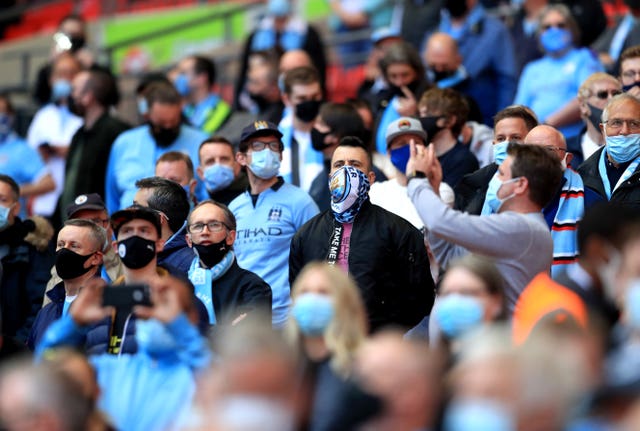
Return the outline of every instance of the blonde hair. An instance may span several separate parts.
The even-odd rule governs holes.
[[[595,82],[602,81],[608,81],[614,84],[621,88],[620,82],[613,76],[609,74],[602,72],[595,72],[585,79],[581,85],[578,91],[578,98],[581,100],[585,100],[592,96],[593,93],[591,88]]]
[[[349,374],[354,355],[367,336],[367,321],[365,309],[358,288],[353,280],[337,267],[320,262],[312,262],[302,270],[292,286],[291,296],[294,303],[300,290],[311,277],[317,277],[319,271],[326,278],[334,306],[334,316],[324,334],[324,340],[327,348],[331,353],[331,368],[340,375],[345,376]],[[289,319],[285,328],[285,338],[293,345],[300,349],[303,336],[294,318],[290,315]]]

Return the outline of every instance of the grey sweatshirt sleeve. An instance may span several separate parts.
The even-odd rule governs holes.
[[[472,215],[459,211],[451,209],[438,198],[427,179],[412,179],[408,185],[408,194],[417,211],[429,232],[429,242],[438,261],[445,268],[450,260],[469,252],[477,253],[495,258],[518,257],[527,248],[522,246],[531,242],[530,230],[521,228],[522,220],[519,214],[510,212],[483,216]]]

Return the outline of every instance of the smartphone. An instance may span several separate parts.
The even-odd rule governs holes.
[[[136,305],[152,306],[151,301],[150,289],[148,285],[139,284],[141,285],[120,285],[116,286],[110,285],[104,288],[103,295],[103,306],[112,306],[118,308],[131,308]]]

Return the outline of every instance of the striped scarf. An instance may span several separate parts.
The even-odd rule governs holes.
[[[562,188],[557,212],[556,212],[551,230],[553,242],[553,261],[551,273],[554,278],[569,266],[575,264],[577,258],[579,254],[577,243],[577,232],[578,224],[584,213],[584,186],[581,178],[579,174],[568,167],[564,172],[564,177],[566,180]]]

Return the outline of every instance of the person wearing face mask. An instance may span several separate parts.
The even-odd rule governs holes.
[[[308,192],[312,182],[323,167],[323,155],[312,146],[311,137],[311,130],[319,112],[323,97],[319,74],[313,67],[299,67],[286,72],[284,79],[284,91],[282,98],[285,107],[293,112],[292,118],[285,118],[280,122],[279,127],[283,135],[282,140],[284,145],[282,166],[280,173],[286,181]]]
[[[90,356],[89,360],[96,372],[100,394],[97,407],[111,418],[116,429],[132,430],[179,429],[186,419],[188,409],[195,394],[197,374],[205,370],[211,360],[211,354],[205,338],[200,335],[196,326],[198,316],[193,297],[187,282],[168,276],[157,280],[147,280],[151,294],[151,306],[135,306],[134,311],[138,319],[135,337],[138,348],[137,353],[120,355],[98,354]],[[41,359],[50,349],[67,345],[76,345],[90,327],[113,313],[113,308],[102,306],[103,281],[93,280],[84,286],[68,313],[51,326],[36,349],[36,357]]]
[[[187,153],[191,160],[198,160],[198,144],[207,138],[205,133],[182,122],[181,96],[172,85],[162,82],[156,82],[145,91],[149,109],[148,116],[149,123],[124,132],[115,140],[110,152],[105,181],[105,198],[108,210],[112,213],[131,204],[136,192],[135,182],[139,179],[154,175],[156,160],[163,154],[170,151],[179,151]],[[196,189],[196,196],[204,195],[204,186],[199,180]]]
[[[640,1],[636,0],[624,0],[623,2],[628,8],[624,14],[621,14],[616,17],[617,21],[615,26],[611,26],[605,30],[593,44],[593,49],[598,52],[601,61],[610,73],[615,73],[620,66],[621,54],[627,49],[640,44],[640,27],[638,24],[640,17]]]
[[[197,174],[204,184],[207,194],[202,200],[211,199],[226,205],[247,189],[249,185],[246,172],[242,171],[240,164],[235,160],[234,146],[229,140],[222,136],[212,136],[200,144],[199,152],[199,165],[197,169]]]
[[[407,42],[399,41],[388,46],[379,62],[380,69],[388,87],[376,96],[376,100],[372,104],[373,110],[376,114],[375,128],[375,148],[377,152],[384,155],[386,151],[386,141],[385,136],[388,125],[393,121],[403,116],[415,116],[418,110],[417,101],[429,85],[426,79],[424,66],[417,50]]]
[[[432,88],[424,93],[420,99],[418,106],[421,126],[426,133],[426,138],[433,146],[443,170],[443,181],[451,187],[456,187],[464,175],[474,172],[479,168],[478,161],[469,148],[458,138],[466,122],[469,110],[468,105],[461,94],[451,88]]]
[[[52,66],[51,79],[52,90],[51,101],[37,111],[27,131],[27,143],[39,152],[51,174],[55,186],[54,190],[36,197],[33,202],[31,210],[33,214],[49,217],[54,214],[58,199],[64,187],[66,158],[73,135],[82,127],[83,119],[73,112],[72,83],[74,78],[81,70],[81,65],[73,55],[66,53],[57,57]]]
[[[395,177],[386,181],[375,181],[371,186],[369,194],[372,203],[406,219],[419,229],[423,228],[423,224],[413,205],[406,194],[407,177],[404,173],[409,159],[410,142],[413,141],[417,145],[426,146],[427,136],[418,120],[407,117],[403,117],[389,125],[387,129],[387,143],[390,160],[398,171]],[[440,195],[448,205],[453,205],[454,199],[453,191],[449,185],[441,182]]]
[[[79,72],[72,81],[72,111],[83,118],[83,124],[72,137],[67,156],[63,189],[57,204],[56,220],[64,221],[66,208],[73,202],[76,196],[83,194],[97,193],[103,196],[105,188],[105,178],[109,156],[113,143],[120,134],[129,128],[128,124],[111,115],[109,111],[117,102],[118,97],[117,84],[114,78],[107,72],[95,70]]]
[[[620,69],[618,78],[622,85],[622,90],[634,96],[639,97],[640,95],[640,46],[636,45],[626,49],[622,53],[620,57]]]
[[[546,150],[537,146],[510,144],[507,150],[507,156],[500,166],[488,189],[486,199],[497,213],[489,216],[475,216],[451,209],[443,203],[436,192],[442,180],[441,169],[433,147],[421,148],[412,144],[407,170],[409,178],[408,193],[428,231],[428,241],[439,265],[446,269],[453,258],[470,252],[493,258],[505,281],[504,289],[509,311],[513,312],[517,298],[524,287],[537,274],[550,269],[553,258],[553,244],[549,230],[541,211],[551,199],[558,188],[562,178],[561,163]]]
[[[370,133],[365,127],[361,116],[355,107],[347,103],[339,103],[327,102],[321,106],[319,114],[311,131],[311,145],[317,151],[322,152],[323,158],[323,170],[316,176],[311,185],[309,192],[321,211],[329,209],[330,205],[330,193],[326,185],[326,180],[331,170],[331,158],[341,138],[347,136],[355,136],[367,143]],[[386,180],[386,176],[374,165],[373,169],[378,179]]]
[[[250,187],[228,204],[237,221],[237,233],[234,245],[237,261],[240,266],[256,274],[272,287],[272,324],[277,327],[282,327],[285,323],[290,301],[289,269],[288,264],[290,243],[293,236],[308,220],[318,213],[317,206],[306,192],[286,182],[278,174],[283,157],[282,135],[275,124],[265,121],[256,121],[245,127],[241,135],[239,151],[236,155],[237,162],[246,169]]]
[[[640,188],[637,181],[640,176],[640,119],[640,100],[627,93],[623,93],[611,99],[604,109],[600,126],[605,145],[598,150],[581,165],[578,170],[583,180],[585,188],[585,207],[589,208],[595,203],[601,201],[616,202],[636,210],[640,209]]]
[[[476,215],[481,214],[488,186],[497,171],[500,164],[506,159],[509,142],[523,143],[525,137],[529,131],[538,125],[535,115],[529,108],[519,105],[514,105],[501,110],[494,118],[494,135],[492,151],[493,155],[492,163],[472,173],[465,175],[454,189],[455,193],[455,209]]]
[[[457,43],[462,59],[462,63],[470,78],[470,85],[466,94],[474,99],[478,104],[482,113],[484,124],[491,125],[493,116],[500,110],[512,103],[516,87],[517,75],[513,42],[504,24],[497,18],[487,13],[479,0],[447,0],[442,2],[441,19],[437,30],[450,35]],[[425,36],[424,47],[430,33]]]
[[[493,262],[489,259],[473,254],[469,254],[455,261],[450,265],[440,283],[438,295],[431,318],[431,322],[440,333],[440,337],[436,336],[430,344],[435,345],[439,342],[449,347],[457,340],[463,337],[469,332],[480,327],[484,324],[488,324],[503,321],[506,316],[506,307],[503,278]]]
[[[521,74],[514,103],[530,107],[542,122],[559,129],[567,139],[579,134],[581,127],[579,103],[576,97],[579,87],[585,79],[594,73],[603,71],[603,67],[587,48],[577,48],[579,29],[567,6],[554,4],[546,7],[540,14],[538,35],[540,43],[544,51],[544,56],[527,64]]]
[[[106,233],[104,229],[91,221],[80,219],[68,220],[58,235],[56,250],[55,268],[58,275],[62,280],[46,293],[51,301],[38,312],[31,330],[27,344],[28,348],[33,351],[42,338],[47,328],[62,316],[68,314],[69,308],[86,282],[92,278],[99,276],[99,270],[103,260],[103,250],[106,240]]]
[[[24,220],[19,217],[21,206],[19,199],[20,188],[15,180],[5,174],[0,174],[0,265],[2,269],[0,273],[0,313],[2,321],[2,335],[8,346],[14,342],[24,346],[35,318],[41,306],[49,270],[54,262],[54,257],[49,250],[49,242],[53,236],[53,229],[43,217],[34,217]]]
[[[292,307],[284,332],[285,338],[295,351],[301,352],[301,366],[305,385],[309,386],[310,409],[308,423],[308,430],[356,429],[356,423],[343,422],[347,419],[362,421],[380,409],[378,400],[370,395],[364,395],[354,377],[356,354],[364,343],[367,333],[367,320],[364,305],[357,286],[342,270],[326,263],[314,262],[304,267],[292,288]],[[364,405],[357,400],[362,400],[373,408],[364,414],[360,410]],[[362,395],[354,400],[354,393]]]
[[[555,128],[545,125],[540,125],[531,130],[525,138],[525,144],[542,146],[559,160],[563,168],[563,178],[551,201],[541,210],[550,229],[553,241],[553,263],[551,269],[551,274],[554,278],[562,271],[566,270],[568,266],[575,265],[578,254],[577,231],[579,222],[584,214],[584,185],[579,174],[570,167],[574,155],[568,151],[566,143],[562,134]]]
[[[601,120],[603,109],[611,98],[622,92],[622,88],[620,82],[613,76],[603,73],[597,72],[588,77],[582,84],[578,91],[578,99],[580,107],[580,112],[584,125],[580,133],[572,138],[567,140],[567,148],[573,155],[572,165],[575,168],[579,167],[584,160],[588,158],[596,151],[605,144],[599,127]]]
[[[0,172],[13,178],[19,184],[21,195],[25,197],[38,195],[54,190],[55,184],[52,177],[37,151],[32,148],[22,139],[18,136],[14,129],[15,112],[8,95],[0,95]]]
[[[215,64],[210,59],[200,56],[189,56],[179,62],[177,68],[177,75],[173,83],[180,95],[185,98],[186,103],[183,108],[184,114],[190,124],[208,134],[216,132],[227,120],[231,112],[231,106],[217,94],[211,91],[216,82],[216,71]]]
[[[206,306],[210,325],[235,324],[254,312],[271,322],[271,310],[272,296],[270,286],[257,275],[238,266],[233,247],[237,234],[236,219],[232,212],[224,205],[211,200],[202,202],[194,208],[189,216],[187,228],[187,242],[194,251],[195,256],[188,273],[189,277],[195,288],[196,295]]]
[[[434,284],[429,272],[429,264],[422,233],[404,219],[370,202],[368,195],[371,183],[375,180],[370,156],[362,141],[354,137],[343,137],[333,154],[328,184],[331,194],[331,206],[304,225],[295,235],[292,241],[289,262],[289,280],[293,283],[304,266],[311,261],[324,261],[341,268],[354,277],[363,298],[367,312],[370,330],[375,331],[387,325],[398,325],[408,329],[414,326],[429,314],[433,302]]]

